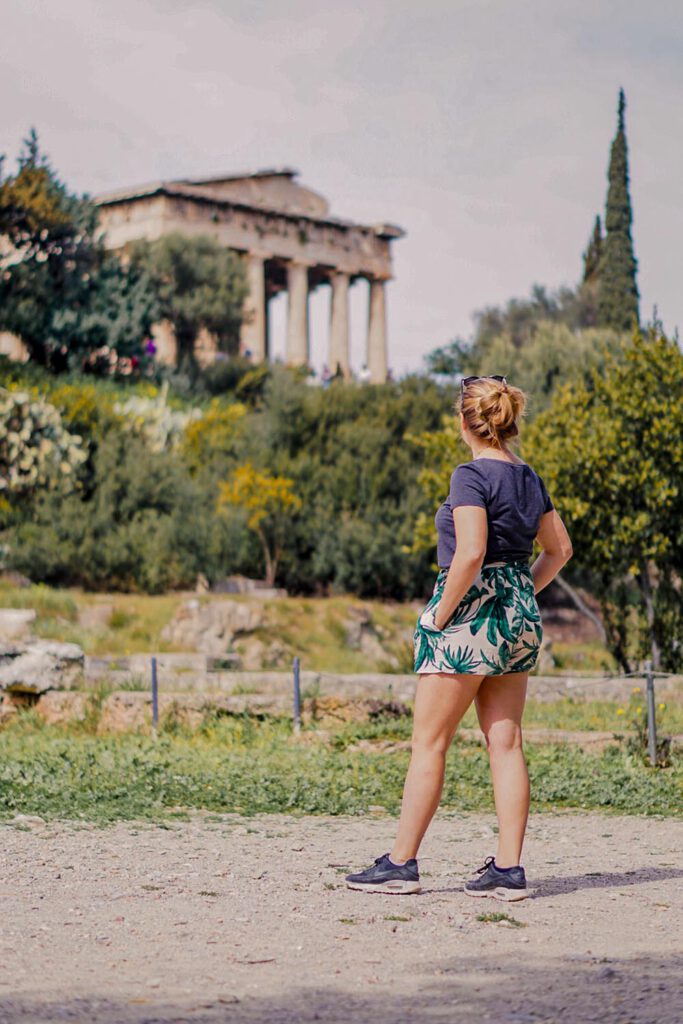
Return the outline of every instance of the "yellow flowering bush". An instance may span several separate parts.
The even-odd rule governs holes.
[[[266,567],[266,581],[270,586],[274,585],[279,560],[286,540],[287,528],[291,520],[291,515],[301,509],[303,501],[293,492],[293,480],[260,471],[247,462],[236,469],[230,480],[221,485],[218,503],[218,511],[223,514],[228,507],[239,508],[245,515],[248,528],[256,534],[263,550]]]
[[[214,399],[201,417],[192,419],[187,425],[180,439],[180,447],[181,453],[191,468],[195,469],[207,465],[218,457],[235,454],[236,443],[241,436],[247,410],[246,406],[240,403],[227,404]]]

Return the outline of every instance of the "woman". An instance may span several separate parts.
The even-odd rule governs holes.
[[[526,400],[521,390],[508,384],[504,377],[466,377],[461,384],[460,423],[462,438],[472,451],[472,461],[458,466],[451,476],[449,497],[436,513],[438,574],[432,597],[418,620],[414,636],[416,671],[419,675],[415,702],[411,760],[405,783],[398,833],[392,849],[365,871],[347,876],[348,887],[372,892],[409,893],[420,892],[417,852],[441,798],[446,754],[463,716],[473,700],[489,754],[499,829],[496,856],[487,858],[476,877],[464,886],[470,896],[491,896],[509,902],[527,897],[526,876],[520,861],[529,808],[529,782],[522,746],[521,724],[529,672],[536,664],[543,632],[535,594],[547,586],[572,555],[570,539],[540,477],[509,448],[517,435]],[[535,538],[543,550],[529,567]]]

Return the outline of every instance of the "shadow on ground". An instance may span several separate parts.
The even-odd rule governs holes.
[[[622,887],[678,879],[683,879],[683,869],[675,868],[661,868],[649,867],[629,870],[622,872],[590,872],[582,875],[568,876],[556,876],[535,880],[533,886],[535,899],[566,894],[580,890],[600,889],[611,887]]]
[[[531,899],[541,899],[570,893],[580,890],[599,889],[613,887],[617,888],[678,879],[683,879],[683,868],[660,868],[648,867],[618,872],[590,872],[580,875],[566,876],[558,875],[538,879],[530,876],[528,883],[531,893]],[[424,886],[424,892],[455,893],[462,892],[462,886],[435,888]]]
[[[395,987],[377,984],[368,965],[340,978],[337,987],[314,986],[315,964],[302,964],[301,981],[275,996],[241,995],[231,991],[228,982],[221,996],[174,1002],[152,993],[147,997],[133,995],[116,1000],[92,997],[55,1002],[34,1002],[21,997],[0,997],[0,1023],[5,1024],[41,1024],[48,1021],[96,1022],[100,1024],[271,1024],[370,1022],[374,1024],[398,1024],[427,1021],[454,1024],[489,1022],[503,1024],[617,1024],[679,1024],[683,1018],[683,955],[655,961],[649,958],[597,960],[586,957],[562,960],[525,962],[523,951],[514,956],[441,959],[417,966],[412,977],[397,978]],[[264,989],[268,986],[266,965],[260,968]],[[399,987],[413,991],[412,995],[395,990]]]

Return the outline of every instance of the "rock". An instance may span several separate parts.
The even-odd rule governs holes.
[[[49,725],[61,724],[71,722],[81,722],[86,718],[90,704],[90,695],[81,691],[66,691],[50,690],[40,696],[36,704],[36,711],[44,720]]]
[[[237,594],[246,594],[264,599],[269,599],[287,597],[287,591],[282,588],[269,587],[264,581],[250,579],[240,575],[233,575],[214,583],[211,589],[214,593]]]
[[[288,696],[244,694],[234,695],[211,695],[176,693],[159,694],[159,717],[161,725],[174,721],[190,728],[197,728],[209,713],[240,715],[247,713],[258,715],[282,715],[291,712],[291,701]],[[152,718],[151,695],[147,693],[127,691],[117,691],[106,698],[102,706],[98,732],[108,732],[148,730],[151,726]]]
[[[155,652],[149,653],[129,655],[126,662],[132,677],[140,680],[143,689],[149,684],[151,675],[151,660],[152,656],[156,657],[160,686],[166,685],[167,680],[171,680],[175,683],[180,677],[184,679],[196,675],[202,676],[206,673],[207,659],[205,655],[200,653],[177,653]]]
[[[21,693],[39,694],[51,689],[70,689],[82,675],[84,664],[84,653],[78,645],[71,643],[61,643],[45,640],[39,640],[31,643],[9,645],[0,643],[0,689]]]
[[[387,633],[373,622],[372,613],[366,606],[351,606],[348,610],[346,624],[346,641],[349,647],[355,650],[359,650],[371,662],[382,662],[389,666],[394,666],[398,664],[396,656],[384,647],[381,638]]]
[[[207,578],[203,573],[199,573],[196,580],[195,587],[195,592],[199,594],[205,594],[210,591],[210,587],[209,582]]]
[[[258,638],[248,637],[238,643],[238,649],[240,664],[240,668],[246,671],[258,671],[262,669],[271,669],[281,667],[290,661],[288,648],[279,640],[275,639],[268,644]]]
[[[248,601],[230,600],[218,600],[202,602],[196,599],[192,599],[181,605],[174,619],[162,632],[162,638],[176,646],[187,648],[213,656],[218,656],[227,652],[236,636],[253,632],[263,624],[264,618],[263,607]]]
[[[108,628],[114,611],[114,606],[110,603],[104,603],[102,604],[95,604],[80,610],[78,616],[78,625],[85,629],[89,629]]]
[[[317,696],[304,701],[302,720],[307,722],[311,721],[320,722],[323,726],[343,722],[366,722],[381,717],[397,717],[408,716],[410,712],[408,707],[398,702],[374,698],[348,699],[337,697]]]
[[[10,695],[0,692],[0,726],[10,720],[17,713],[17,703],[13,700],[12,700]]]
[[[364,628],[371,628],[372,616],[368,608],[364,606],[352,606],[348,609],[345,627],[347,645],[353,649],[360,649]]]
[[[39,816],[18,813],[10,821],[11,824],[31,827],[38,826],[42,826],[46,824],[46,820]]]
[[[259,694],[253,693],[221,694],[159,693],[159,718],[161,726],[176,722],[190,729],[198,728],[209,714],[217,715],[292,716],[292,700],[290,694]],[[303,699],[302,718],[307,723],[337,725],[341,722],[366,722],[380,715],[400,716],[409,714],[409,708],[397,702],[375,699],[345,700],[331,697],[323,698]],[[102,704],[98,732],[149,731],[152,719],[151,696],[149,692],[117,691],[108,696]],[[319,743],[326,734],[324,728],[316,730],[315,742]],[[406,741],[405,745],[391,744],[392,749],[403,749],[410,744]],[[297,742],[309,742],[301,737],[292,738]]]
[[[31,635],[32,626],[36,618],[36,611],[32,609],[21,609],[5,608],[0,610],[0,640],[25,640]]]
[[[363,654],[372,662],[377,662],[381,661],[389,665],[394,665],[398,663],[396,657],[385,649],[379,638],[373,629],[364,628],[361,632],[360,649]]]
[[[0,582],[19,589],[24,589],[33,585],[31,580],[20,572],[13,570],[7,570],[0,573]]]
[[[556,667],[556,662],[553,654],[552,645],[552,641],[545,637],[542,641],[537,664],[537,671],[542,674],[547,672]]]

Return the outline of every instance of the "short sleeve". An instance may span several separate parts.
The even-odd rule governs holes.
[[[541,489],[541,493],[543,501],[543,514],[546,514],[554,509],[554,505],[550,497],[542,479],[538,477]]]
[[[462,464],[456,468],[451,477],[449,499],[451,509],[464,506],[474,506],[486,509],[488,502],[487,486],[485,481],[471,464]]]

